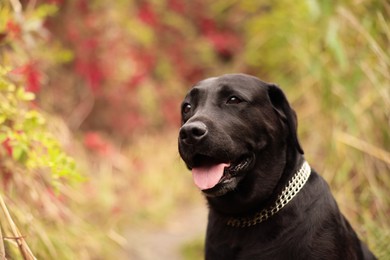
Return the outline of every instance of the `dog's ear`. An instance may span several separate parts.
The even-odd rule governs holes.
[[[287,125],[289,132],[290,136],[289,140],[291,140],[291,145],[295,147],[301,154],[305,154],[299,142],[297,134],[297,117],[295,111],[291,108],[287,99],[285,95],[281,89],[277,85],[273,84],[268,84],[268,95],[274,110],[275,110],[283,122]]]

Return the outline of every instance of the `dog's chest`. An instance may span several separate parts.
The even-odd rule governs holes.
[[[304,255],[306,250],[299,250],[297,245],[292,238],[284,237],[275,237],[271,233],[267,238],[263,233],[259,233],[257,229],[250,230],[246,229],[232,232],[224,232],[223,236],[222,234],[217,235],[209,234],[208,239],[207,237],[206,259],[268,259],[307,259],[307,256]],[[294,258],[288,258],[292,256],[293,254]]]
[[[206,241],[206,259],[291,259],[290,256],[294,255],[294,259],[307,259],[306,248],[299,248],[310,243],[305,242],[307,239],[304,233],[300,234],[295,225],[299,225],[298,221],[287,227],[276,223],[281,221],[268,220],[266,223],[244,228],[230,227],[218,220],[210,217]]]

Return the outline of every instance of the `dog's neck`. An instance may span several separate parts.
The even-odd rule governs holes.
[[[267,207],[262,209],[256,213],[249,216],[243,217],[231,217],[227,218],[226,223],[228,226],[235,227],[241,227],[241,228],[253,226],[265,221],[274,215],[279,211],[293,199],[299,192],[303,187],[307,181],[311,173],[311,169],[308,163],[305,160],[299,170],[295,172],[295,173],[292,177],[284,187],[277,197],[277,199],[271,205]]]

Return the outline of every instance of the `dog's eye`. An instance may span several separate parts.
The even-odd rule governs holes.
[[[227,104],[238,104],[242,102],[243,101],[239,98],[235,96],[231,96],[227,101]]]
[[[183,105],[182,111],[184,114],[188,114],[186,113],[190,112],[191,108],[192,108],[190,104],[187,103]]]

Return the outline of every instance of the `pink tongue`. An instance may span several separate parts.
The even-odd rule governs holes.
[[[202,190],[209,189],[213,187],[218,184],[219,180],[222,178],[224,170],[225,167],[229,167],[229,164],[223,163],[219,164],[205,167],[193,168],[192,171],[193,179],[196,185]]]

